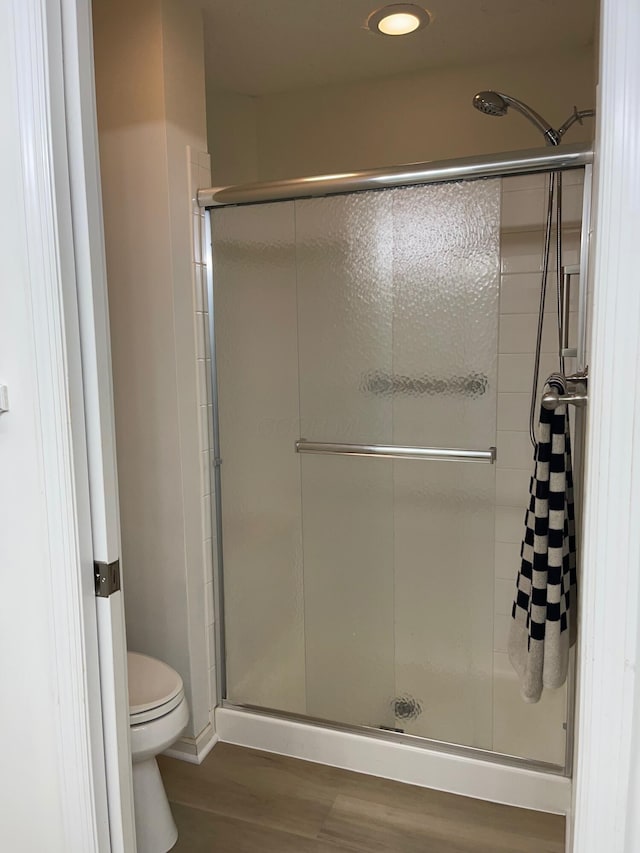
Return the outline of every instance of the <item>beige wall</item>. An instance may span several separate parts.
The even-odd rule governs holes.
[[[206,150],[202,25],[199,10],[180,0],[94,0],[95,59],[115,395],[117,448],[128,647],[164,659],[183,676],[192,713],[191,734],[199,733],[209,722],[209,697],[200,474],[191,201],[189,189],[188,145],[200,152]]]
[[[207,118],[209,149],[211,156],[214,183],[227,185],[251,182],[258,179],[257,162],[257,130],[256,99],[248,96],[207,87]]]
[[[555,57],[552,64],[547,56],[492,64],[427,71],[418,74],[291,92],[251,99],[234,96],[229,105],[223,98],[209,97],[209,129],[214,183],[220,185],[255,179],[267,180],[404,163],[536,147],[543,143],[540,135],[522,118],[514,114],[502,119],[486,117],[471,108],[471,98],[478,89],[489,88],[501,89],[526,101],[552,123],[561,124],[575,104],[584,109],[595,105],[595,74],[593,49],[585,49],[584,53]],[[592,139],[593,123],[588,121],[583,128],[575,126],[567,136],[567,142]],[[256,148],[254,153],[246,129],[250,123],[255,112]]]

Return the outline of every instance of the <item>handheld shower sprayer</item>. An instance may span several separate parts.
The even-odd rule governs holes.
[[[509,106],[519,112],[533,124],[544,135],[547,145],[555,146],[559,145],[564,134],[576,122],[582,124],[582,119],[595,115],[595,111],[591,110],[578,111],[575,105],[572,115],[557,129],[553,128],[543,117],[525,103],[509,95],[491,90],[485,90],[475,94],[472,102],[474,107],[485,114],[498,117],[506,115]]]
[[[559,369],[564,375],[565,367],[565,351],[562,337],[567,319],[563,306],[562,259],[562,172],[558,171],[549,174],[546,226],[545,225],[541,284],[529,418],[529,431],[532,444],[537,449],[535,423],[536,399],[540,368],[545,303],[549,271],[552,240],[554,205],[556,213],[555,259],[556,263],[556,289]],[[543,135],[547,145],[558,146],[567,130],[576,122],[582,124],[583,119],[595,115],[595,110],[586,110],[578,111],[575,105],[571,116],[556,130],[544,118],[523,102],[509,95],[491,90],[475,93],[472,101],[474,108],[485,114],[498,117],[506,115],[510,106],[527,118]]]

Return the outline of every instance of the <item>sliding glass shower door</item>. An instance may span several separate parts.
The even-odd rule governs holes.
[[[395,729],[433,739],[491,749],[492,727],[495,472],[486,452],[496,444],[497,373],[500,252],[500,180],[410,188],[212,211],[222,479],[227,695],[231,702],[285,711],[341,723]],[[479,461],[377,458],[332,453],[296,453],[299,439],[326,445],[362,445],[479,450]]]

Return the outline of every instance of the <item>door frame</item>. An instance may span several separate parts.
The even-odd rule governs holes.
[[[600,60],[595,151],[594,262],[591,266],[592,311],[587,422],[581,573],[576,761],[573,813],[570,817],[570,849],[578,853],[621,853],[640,849],[640,683],[636,673],[640,649],[640,512],[640,384],[637,377],[640,364],[640,58],[640,6],[636,0],[602,0],[600,27]]]
[[[95,593],[94,560],[112,562],[120,554],[106,282],[94,95],[90,0],[9,0],[22,168],[21,180],[28,242],[29,286],[38,391],[38,412],[47,522],[51,643],[55,651],[53,679],[57,694],[48,711],[54,718],[57,735],[59,798],[68,853],[136,853],[129,729],[125,637],[122,594],[98,599]]]
[[[639,568],[640,564],[640,527],[632,515],[640,503],[640,335],[639,241],[640,199],[640,8],[636,0],[603,0],[601,15],[601,59],[596,148],[595,247],[592,280],[593,303],[590,404],[588,410],[578,704],[577,757],[571,847],[577,853],[620,853],[640,848],[640,813],[633,806],[640,790],[640,680],[635,676],[640,648]],[[88,536],[85,436],[79,434],[78,394],[88,404],[77,373],[81,360],[76,283],[70,271],[78,251],[69,222],[70,190],[59,177],[70,166],[72,183],[79,169],[87,175],[90,146],[97,151],[97,134],[84,136],[89,148],[70,161],[64,136],[70,118],[95,109],[77,90],[63,90],[62,73],[73,64],[84,82],[93,80],[91,53],[79,42],[63,38],[63,14],[85,21],[84,38],[90,41],[90,0],[13,0],[17,65],[20,71],[21,141],[26,155],[25,196],[29,202],[30,256],[33,271],[34,327],[38,342],[38,377],[44,393],[40,412],[46,468],[52,482],[66,486],[47,493],[50,524],[62,534],[51,542],[51,558],[57,574],[51,585],[52,630],[58,649],[56,674],[60,702],[54,709],[60,740],[60,777],[70,853],[109,849],[130,851],[132,842],[112,837],[105,848],[106,768],[100,757],[105,738],[116,737],[113,720],[102,733],[95,725],[103,710],[91,685],[100,681],[100,667],[114,674],[114,665],[97,646],[97,618],[89,603],[92,581],[86,559]],[[86,226],[92,246],[102,247],[102,235],[94,220]],[[106,301],[104,281],[93,281]],[[113,677],[123,692],[121,671]],[[113,426],[103,423],[107,439]]]
[[[91,4],[60,0],[66,112],[65,120],[74,249],[86,444],[90,498],[90,519],[94,560],[107,565],[120,560],[121,550],[107,281],[95,92]],[[130,738],[126,638],[123,591],[119,590],[106,597],[95,597],[98,644],[99,674],[109,826],[111,850],[120,853],[135,853],[136,846]],[[120,576],[125,575],[124,567],[120,564]]]
[[[57,697],[46,710],[53,716],[57,735],[58,779],[65,841],[70,851],[110,851],[110,840],[98,667],[99,659],[93,576],[93,547],[91,531],[77,300],[66,133],[61,19],[59,6],[40,0],[12,0],[13,42],[22,170],[21,179],[25,213],[29,274],[27,285],[32,312],[32,331],[35,344],[35,368],[38,390],[38,420],[48,546],[47,559],[50,606],[49,636],[55,650],[53,679]]]

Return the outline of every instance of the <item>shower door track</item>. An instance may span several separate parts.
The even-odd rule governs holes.
[[[541,772],[565,778],[569,775],[562,766],[533,759],[527,759],[507,754],[496,753],[490,750],[477,747],[447,742],[408,733],[364,725],[343,723],[302,714],[248,704],[238,704],[225,699],[219,703],[219,707],[248,714],[272,718],[283,721],[299,723],[333,731],[364,736],[397,744],[403,744],[442,754],[484,761],[501,766]]]
[[[281,181],[252,183],[234,186],[200,189],[197,194],[198,205],[202,208],[263,203],[428,184],[487,178],[495,178],[574,169],[590,165],[593,161],[593,152],[589,145],[574,144],[471,157],[386,167],[373,170],[305,177]]]
[[[212,470],[214,493],[212,503],[213,524],[215,532],[212,542],[214,566],[213,576],[216,656],[217,707],[294,722],[303,722],[329,730],[355,733],[393,742],[424,746],[425,750],[454,756],[479,758],[502,766],[541,771],[556,776],[571,778],[573,768],[576,674],[575,649],[571,650],[568,676],[565,765],[561,766],[476,748],[365,726],[350,725],[256,706],[236,704],[227,699],[226,656],[221,488],[221,459],[218,408],[219,404],[216,359],[215,313],[211,211],[219,206],[245,205],[434,183],[502,177],[585,168],[581,234],[577,368],[584,371],[587,345],[587,299],[593,151],[588,145],[576,144],[451,160],[351,173],[344,175],[329,175],[276,182],[249,184],[234,187],[201,189],[197,194],[198,205],[208,211],[205,217],[205,248],[211,377],[213,444]],[[576,414],[578,441],[574,451],[581,471],[584,452],[584,411]],[[576,521],[579,529],[581,483],[577,486]]]

